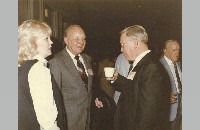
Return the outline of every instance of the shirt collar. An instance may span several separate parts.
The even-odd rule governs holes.
[[[168,64],[171,65],[174,63],[168,58],[164,55],[164,57]]]
[[[32,58],[35,59],[36,59],[41,62],[44,63],[45,66],[47,66],[47,62],[48,62],[46,59],[39,55],[37,55]]]
[[[68,51],[70,50],[66,47],[66,49],[72,59],[76,58],[75,57],[75,55],[70,52],[72,51]],[[77,55],[80,56],[80,55],[81,54]]]
[[[135,59],[133,67],[135,67],[140,60],[148,53],[152,51],[150,50],[146,50],[148,51],[145,51],[142,53]]]

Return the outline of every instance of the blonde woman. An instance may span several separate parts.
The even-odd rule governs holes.
[[[45,58],[52,54],[51,47],[53,43],[50,38],[52,31],[48,25],[34,20],[30,20],[22,22],[18,29],[18,67],[19,65],[18,72],[18,129],[21,130],[66,130],[67,128],[66,116],[64,108],[60,91],[51,75],[50,71],[47,67],[47,61]]]

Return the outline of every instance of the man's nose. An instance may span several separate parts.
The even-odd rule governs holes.
[[[77,39],[77,44],[82,45],[86,42],[85,41],[81,39],[79,39],[78,41]]]

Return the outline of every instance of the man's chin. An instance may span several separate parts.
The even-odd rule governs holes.
[[[128,55],[124,53],[124,56],[126,60],[129,60],[129,56]]]
[[[78,49],[77,52],[79,54],[83,52],[83,49]]]

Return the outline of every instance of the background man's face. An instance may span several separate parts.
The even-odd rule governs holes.
[[[168,44],[167,42],[166,49],[164,49],[164,53],[168,59],[169,58],[172,62],[174,62],[178,61],[179,58],[180,48],[179,44],[176,42],[169,42]]]

